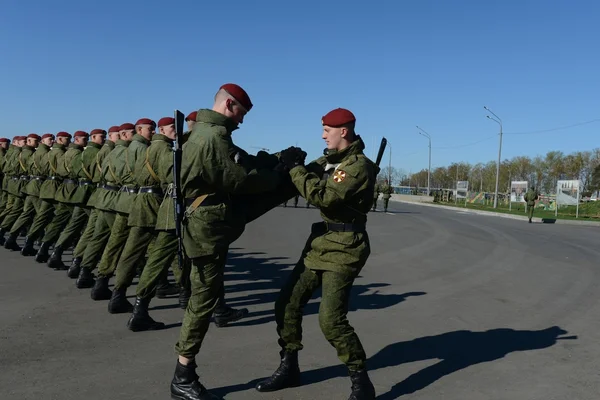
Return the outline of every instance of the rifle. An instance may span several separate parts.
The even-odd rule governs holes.
[[[176,109],[174,114],[175,123],[176,139],[173,148],[173,194],[175,206],[174,208],[175,218],[175,227],[178,245],[177,255],[179,268],[182,270],[184,266],[184,250],[182,232],[182,226],[184,214],[184,201],[181,189],[181,173],[182,151],[182,144],[185,115]]]
[[[380,164],[384,154],[386,145],[387,145],[387,140],[384,136],[381,141],[381,142],[378,154],[377,153],[376,164],[379,167]]]

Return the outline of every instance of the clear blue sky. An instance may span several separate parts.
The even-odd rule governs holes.
[[[485,104],[503,119],[505,132],[528,132],[565,126],[600,118],[600,53],[597,46],[600,39],[600,1],[482,1],[478,0],[348,1],[172,1],[105,0],[100,2],[80,1],[5,0],[0,15],[0,107],[3,117],[2,135],[90,130],[149,117],[157,120],[179,108],[185,113],[209,106],[216,90],[224,82],[237,82],[249,92],[255,105],[233,140],[252,153],[262,146],[274,151],[296,144],[308,150],[310,159],[322,154],[320,117],[337,106],[351,109],[357,116],[357,129],[367,143],[367,155],[374,157],[381,136],[386,136],[392,146],[392,165],[413,172],[427,167],[427,140],[417,134],[417,124],[433,135],[433,167],[457,161],[484,162],[497,159],[498,125],[486,119]],[[600,121],[544,134],[505,135],[502,158],[523,154],[534,155],[557,149],[567,152],[599,147]]]

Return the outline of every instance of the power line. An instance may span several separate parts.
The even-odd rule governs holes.
[[[489,140],[496,137],[498,135],[496,134],[493,135],[485,138],[478,141],[466,144],[451,146],[436,147],[432,147],[432,148],[437,149],[450,149],[466,147],[472,146]]]
[[[503,133],[506,135],[523,135],[534,134],[543,133],[561,130],[575,127],[580,126],[586,125],[600,121],[600,119],[595,119],[588,121],[560,127],[548,129],[535,131],[521,132],[515,132]]]

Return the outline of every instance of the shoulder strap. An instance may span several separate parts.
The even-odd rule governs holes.
[[[150,147],[148,147],[146,151],[145,158],[145,165],[147,169],[150,174],[156,181],[160,183],[160,180],[156,173],[150,164],[149,159],[149,153]]]
[[[42,172],[40,167],[39,166],[36,162],[35,152],[32,156],[32,161],[34,166],[38,173],[38,174],[42,174],[40,173]]]
[[[93,178],[89,171],[87,169],[84,164],[83,159],[82,160],[82,170],[86,176],[87,176],[89,180],[93,180]]]
[[[22,161],[22,153],[23,152],[19,153],[18,160],[20,165],[23,172],[26,172],[27,170],[25,166]]]
[[[112,167],[112,165],[109,158],[108,163],[108,169],[115,183],[120,183],[116,176]]]
[[[99,159],[99,155],[100,153],[99,151],[96,155],[95,160],[96,158],[96,166],[98,170],[98,171],[101,175],[102,172],[101,163]]]
[[[125,161],[127,169],[129,173],[129,174],[133,175],[133,170],[132,172],[131,168],[129,164],[128,149],[127,147],[125,150]]]

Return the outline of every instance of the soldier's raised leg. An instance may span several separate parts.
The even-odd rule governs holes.
[[[42,245],[36,256],[36,261],[40,263],[46,263],[50,256],[49,249],[58,239],[61,233],[69,221],[73,212],[73,207],[67,204],[58,202],[55,206],[55,212],[52,220],[45,230],[45,234],[42,240]]]
[[[35,256],[38,252],[34,249],[34,244],[44,233],[46,227],[52,219],[54,215],[54,204],[44,199],[40,199],[39,206],[36,214],[27,233],[26,241],[21,253],[24,256]]]
[[[68,270],[67,274],[69,278],[76,279],[80,272],[80,267],[86,247],[93,238],[94,234],[94,230],[98,216],[98,211],[92,207],[84,232],[78,242],[73,252],[73,258],[72,263]]]
[[[109,300],[113,292],[108,288],[108,279],[105,283],[97,279],[95,282],[92,271],[96,266],[102,255],[111,234],[111,228],[114,224],[116,214],[108,211],[98,210],[97,218],[92,239],[88,244],[85,249],[81,264],[80,272],[75,285],[80,289],[85,288],[93,288],[91,292],[91,298],[94,300]]]
[[[9,211],[0,225],[0,245],[4,245],[6,240],[4,237],[5,233],[11,230],[12,227],[19,217],[23,211],[25,199],[21,197],[10,195],[13,199],[12,205]]]
[[[31,224],[36,215],[36,211],[39,207],[40,201],[39,197],[29,195],[25,200],[23,211],[13,225],[10,230],[9,236],[4,246],[6,248],[15,251],[21,251],[21,249],[18,245],[16,241],[23,228]]]
[[[56,242],[56,244],[48,262],[48,267],[58,270],[64,270],[68,269],[62,261],[62,255],[65,249],[69,248],[78,234],[83,230],[89,217],[90,210],[80,206],[74,206],[73,212],[69,221]]]

